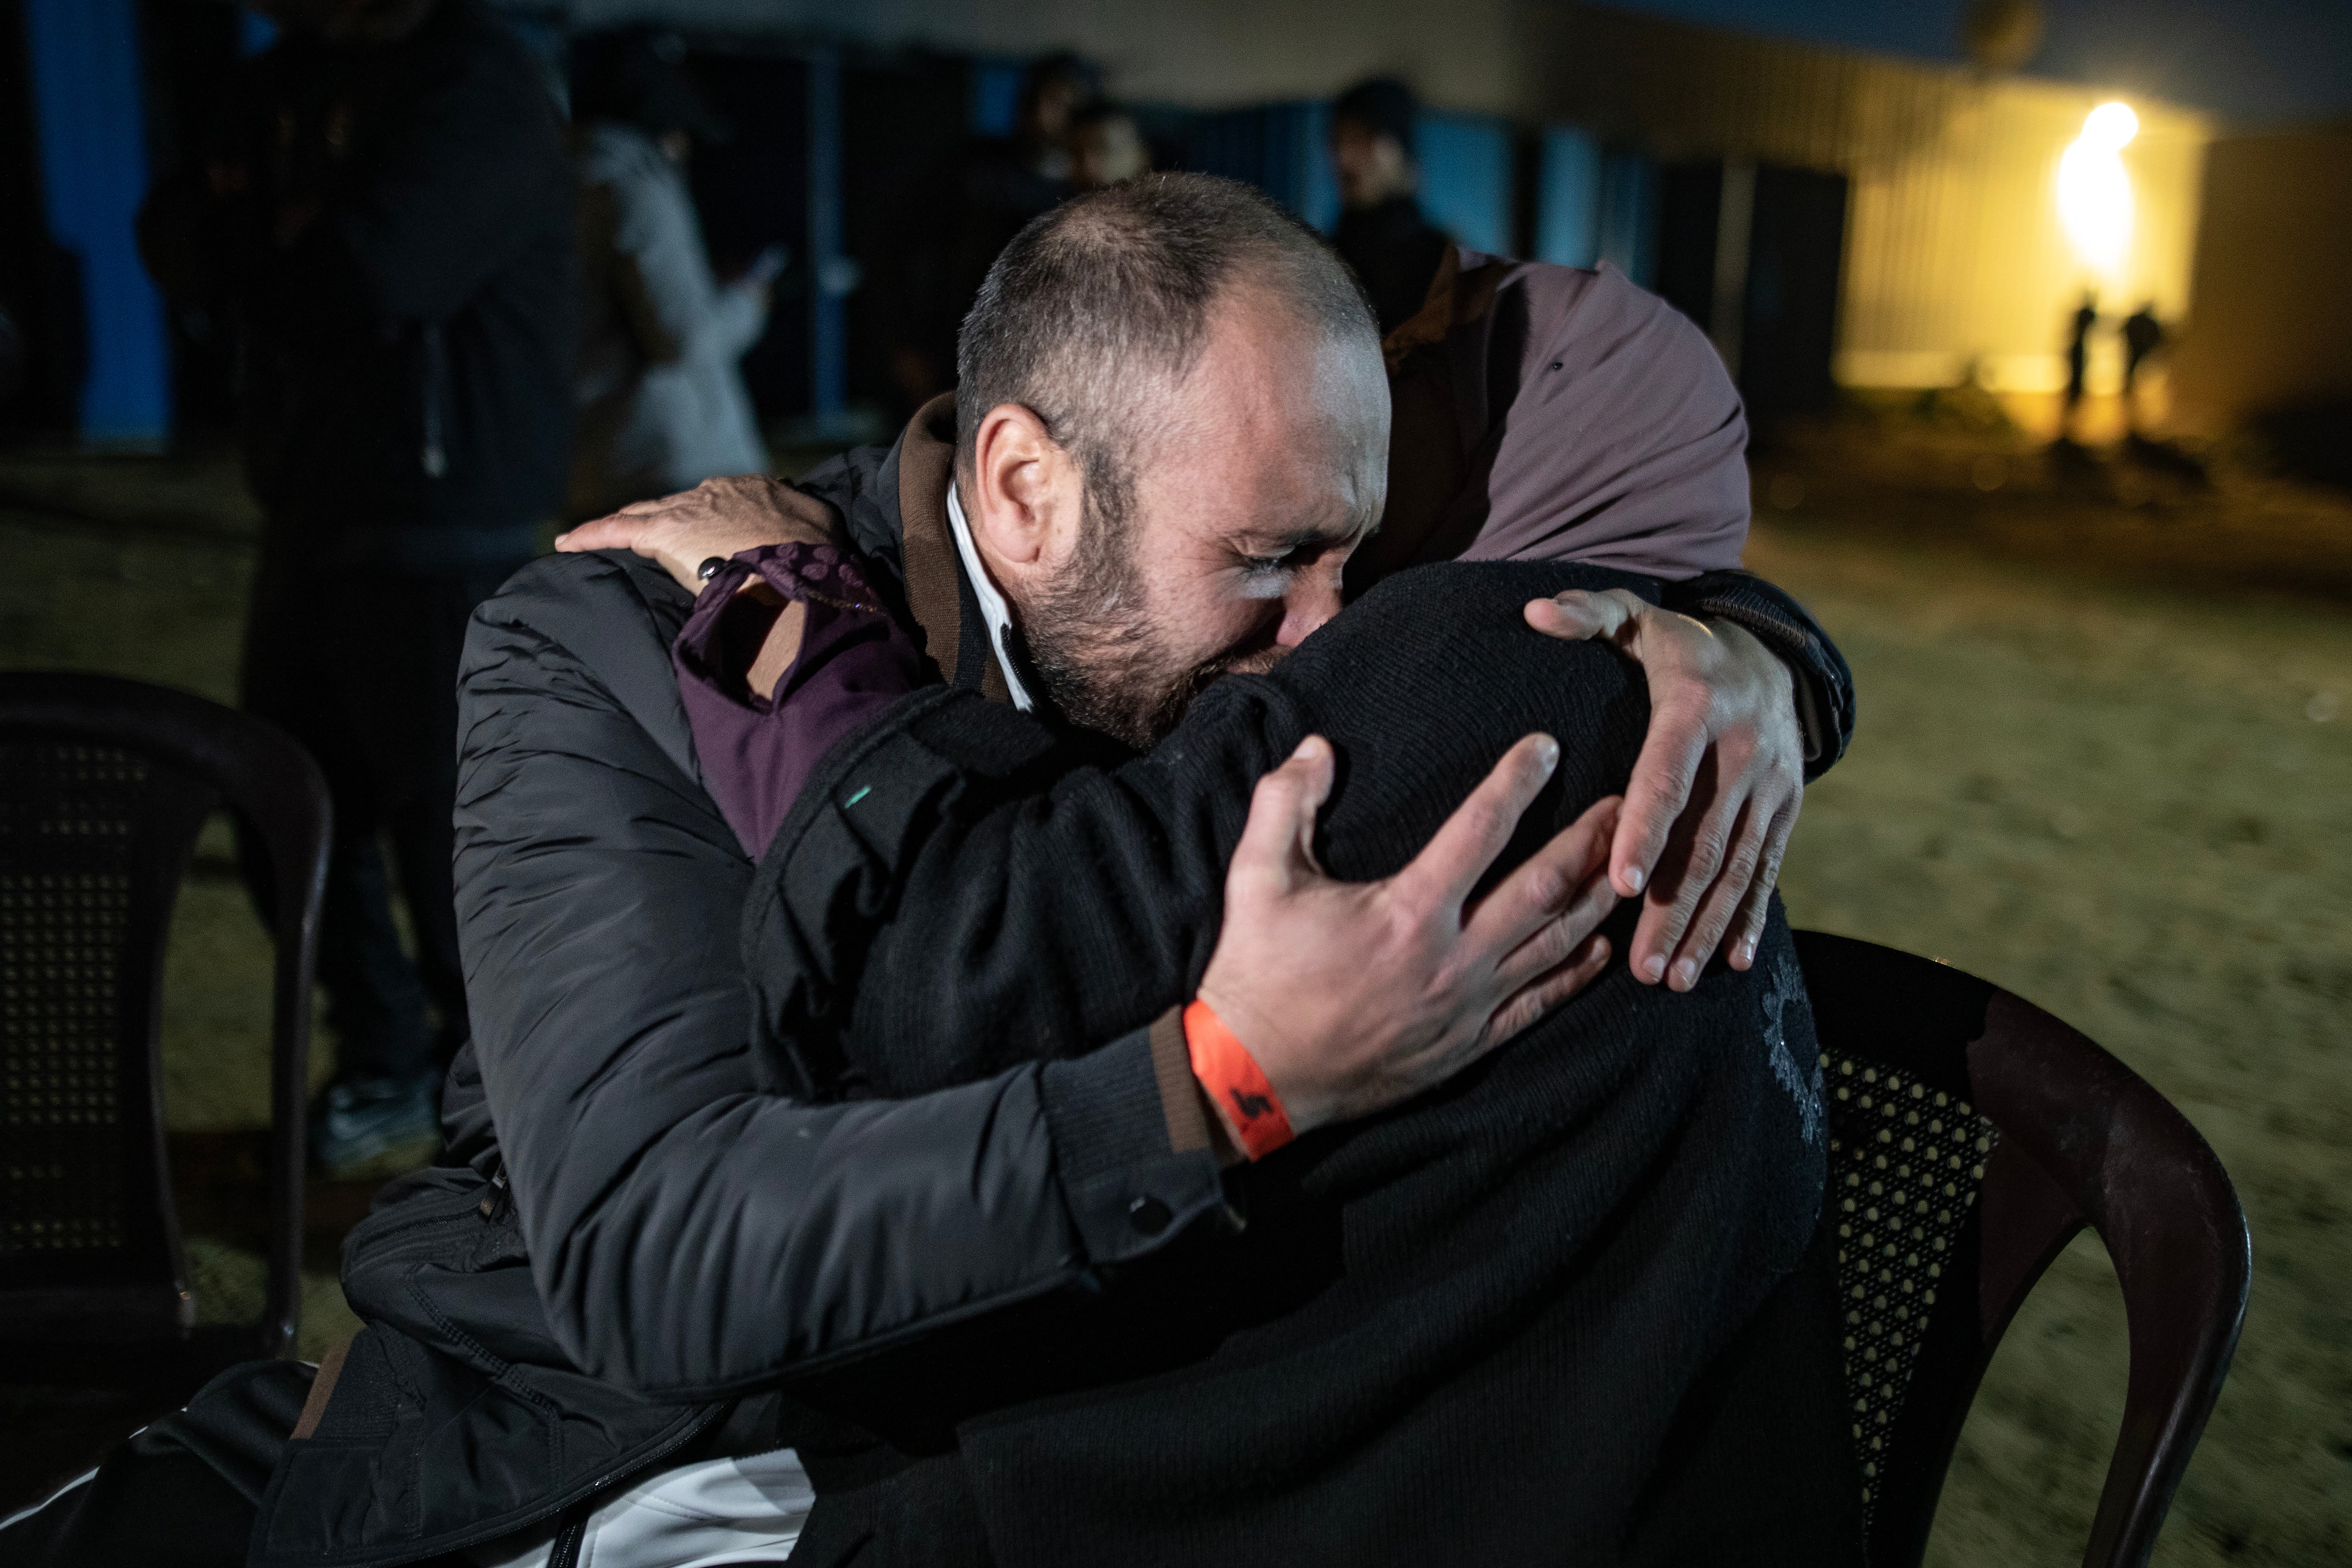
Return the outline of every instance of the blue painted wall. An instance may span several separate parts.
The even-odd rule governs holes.
[[[1598,258],[1614,265],[1633,281],[1646,288],[1655,286],[1658,218],[1657,173],[1654,162],[1636,154],[1614,153],[1604,156],[1601,165]]]
[[[1544,262],[1582,268],[1592,267],[1599,258],[1602,159],[1598,142],[1589,133],[1571,126],[1547,126],[1541,135],[1534,258]]]
[[[46,219],[54,240],[80,259],[89,359],[79,411],[82,437],[96,443],[141,445],[163,441],[171,429],[170,374],[163,308],[136,254],[132,225],[148,181],[135,0],[26,0],[25,14]]]
[[[974,60],[969,75],[968,124],[975,135],[1005,139],[1013,135],[1018,116],[1019,100],[1027,68],[1025,61]]]
[[[1328,105],[1319,100],[1275,106],[1269,112],[1266,189],[1312,226],[1326,233],[1337,226],[1340,208],[1339,195],[1328,152]]]
[[[1319,101],[1280,103],[1250,109],[1204,113],[1190,118],[1184,132],[1184,164],[1196,171],[1222,175],[1258,185],[1318,230],[1328,231],[1337,222],[1340,204],[1328,151],[1328,105]]]
[[[1419,201],[1429,219],[1461,243],[1477,250],[1506,255],[1512,253],[1512,132],[1507,121],[1488,117],[1424,111],[1415,122],[1416,152],[1421,172]]]

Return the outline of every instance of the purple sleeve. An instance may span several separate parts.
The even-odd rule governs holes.
[[[672,659],[706,785],[749,856],[762,856],[814,767],[833,744],[926,679],[916,642],[874,595],[854,558],[834,546],[790,543],[740,553],[707,584],[672,647]],[[738,591],[754,574],[782,597],[806,606],[799,653],[775,686],[772,700],[751,692],[746,676],[782,607]]]

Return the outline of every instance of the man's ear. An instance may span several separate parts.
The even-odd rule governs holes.
[[[988,563],[1017,574],[1058,558],[1066,542],[1063,534],[1075,530],[1081,490],[1076,467],[1034,410],[1011,403],[997,405],[983,416],[975,437],[971,495],[963,496],[967,520]]]

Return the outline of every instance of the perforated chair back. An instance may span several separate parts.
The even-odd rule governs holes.
[[[269,724],[190,694],[90,674],[0,673],[0,1344],[14,1376],[39,1368],[51,1347],[104,1347],[100,1360],[152,1373],[161,1359],[210,1364],[286,1352],[297,1325],[311,976],[330,831],[329,798],[316,765],[299,745]],[[265,1312],[258,1325],[196,1328],[166,1166],[158,1061],[163,961],[175,894],[205,817],[223,805],[237,815],[267,858],[276,918],[271,1036],[270,1242]]]
[[[1822,1223],[1836,1229],[1848,1384],[1872,1568],[1908,1568],[1921,1561],[1950,1456],[1985,1368],[2020,1304],[2057,1253],[2085,1225],[2098,1233],[2115,1264],[2126,1310],[2131,1360],[2126,1413],[2083,1561],[2087,1568],[2136,1568],[2144,1563],[2222,1384],[2242,1325],[2251,1273],[2250,1237],[2232,1186],[2213,1152],[2175,1107],[2091,1040],[2013,994],[1941,963],[1864,942],[1807,931],[1795,939],[1814,1008],[1831,1111],[1830,1186]]]

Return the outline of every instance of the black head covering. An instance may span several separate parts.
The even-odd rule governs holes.
[[[684,67],[685,44],[676,34],[650,28],[631,28],[586,36],[574,42],[572,53],[572,109],[576,121],[602,119],[625,122],[655,135],[680,130],[707,143],[725,142],[732,132],[701,94]]]
[[[1351,120],[1377,133],[1395,138],[1409,158],[1414,154],[1414,121],[1418,108],[1416,96],[1406,83],[1395,78],[1378,78],[1362,81],[1347,89],[1335,101],[1332,111],[1334,121]]]

